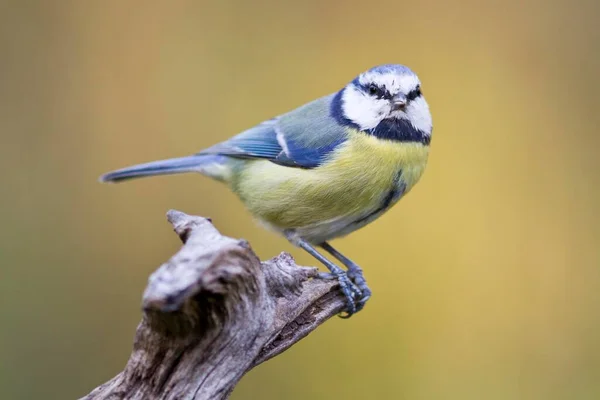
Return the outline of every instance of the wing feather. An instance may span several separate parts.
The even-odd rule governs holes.
[[[264,122],[237,135],[226,141],[204,150],[198,154],[217,154],[240,158],[257,158],[267,159],[275,163],[291,167],[308,168],[315,168],[323,163],[335,148],[347,139],[347,131],[345,127],[341,126],[331,114],[331,102],[334,95],[330,95],[314,101],[285,114]]]

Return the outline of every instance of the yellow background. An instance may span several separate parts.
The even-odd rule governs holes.
[[[0,7],[0,399],[70,399],[80,397],[121,370],[129,356],[134,330],[140,318],[140,299],[149,274],[180,247],[163,214],[170,208],[211,217],[223,234],[248,239],[263,260],[288,250],[304,265],[315,265],[315,261],[255,224],[235,196],[219,183],[194,175],[152,178],[115,186],[98,184],[100,173],[126,165],[192,153],[273,116],[340,88],[357,74],[373,65],[390,62],[407,64],[419,74],[433,114],[434,131],[429,165],[421,182],[396,207],[377,222],[334,244],[364,267],[374,295],[364,311],[348,321],[334,319],[286,353],[244,376],[232,399],[600,399],[600,229],[598,223],[600,156],[599,112],[600,31],[597,1],[296,1],[3,1]]]

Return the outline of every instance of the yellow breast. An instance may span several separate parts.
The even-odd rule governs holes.
[[[380,208],[386,196],[400,184],[406,194],[421,177],[426,164],[429,150],[428,146],[418,143],[407,143],[382,140],[359,132],[353,131],[347,141],[338,147],[327,162],[315,169],[303,169],[281,166],[265,160],[248,160],[232,184],[232,188],[240,197],[250,211],[258,218],[279,229],[325,226],[337,223],[341,220],[353,220]]]

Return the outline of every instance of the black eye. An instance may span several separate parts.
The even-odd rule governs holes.
[[[376,85],[372,84],[371,84],[368,89],[370,95],[377,95],[380,91],[380,90]]]

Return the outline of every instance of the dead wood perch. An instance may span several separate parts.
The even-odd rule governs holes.
[[[297,266],[290,255],[283,253],[271,260],[261,263],[247,242],[222,236],[208,219],[188,215],[171,209],[166,216],[184,243],[178,253],[151,275],[143,297],[143,318],[136,331],[132,353],[124,371],[91,392],[83,399],[196,399],[226,399],[242,376],[252,368],[281,353],[314,330],[321,324],[344,309],[345,301],[335,281],[313,280],[317,268]]]

